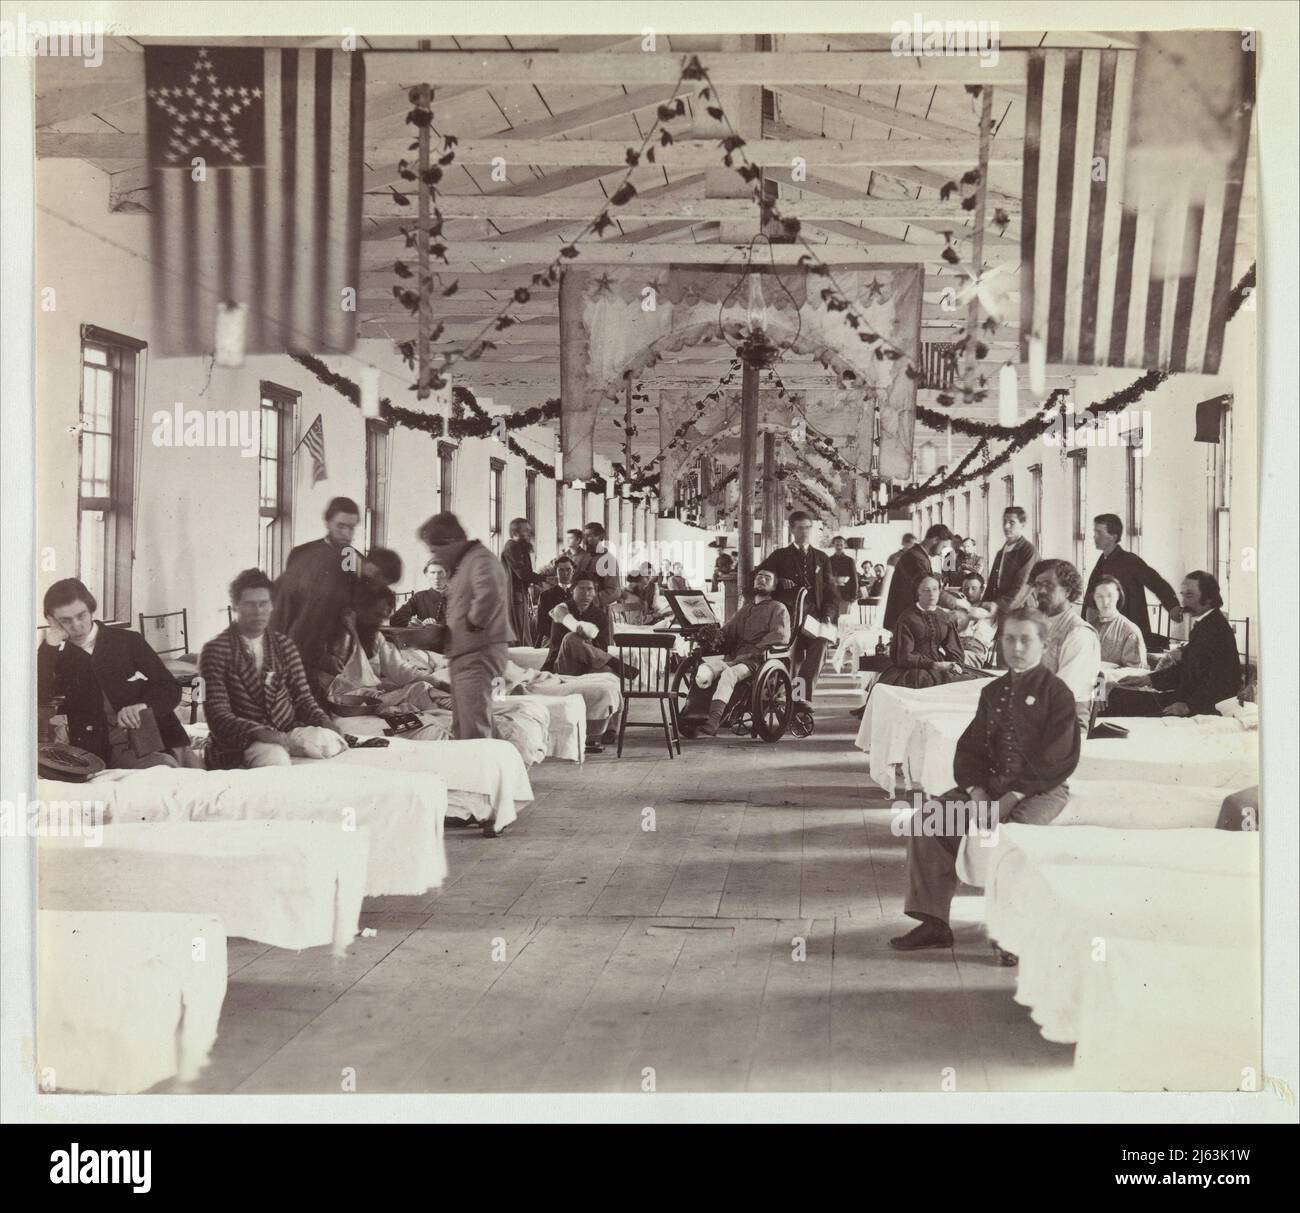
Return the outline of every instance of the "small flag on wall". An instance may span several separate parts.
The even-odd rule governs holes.
[[[152,46],[145,48],[147,139],[154,204],[151,217],[156,315],[163,355],[207,354],[213,351],[220,302],[246,305],[246,346],[248,353],[274,353],[302,347],[318,352],[350,350],[356,337],[355,293],[359,283],[364,133],[364,67],[361,53],[318,49]]]
[[[327,477],[324,447],[323,416],[319,414],[304,435],[299,445],[306,447],[312,458],[312,486]]]

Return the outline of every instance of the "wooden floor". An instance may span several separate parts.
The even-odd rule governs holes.
[[[448,829],[450,878],[436,895],[369,899],[362,922],[376,934],[356,940],[343,960],[319,949],[297,954],[231,939],[229,987],[212,1061],[197,1084],[167,1089],[207,1092],[794,1091],[1051,1090],[1066,1087],[1073,1049],[1044,1042],[1024,1010],[1013,1002],[1014,972],[994,965],[973,897],[956,902],[954,950],[899,956],[886,946],[904,928],[905,852],[890,830],[889,803],[867,777],[865,757],[852,748],[854,695],[848,679],[827,675],[817,694],[818,729],[813,738],[769,743],[731,737],[686,742],[674,761],[652,730],[638,730],[621,760],[611,750],[581,766],[549,760],[531,772],[537,799],[501,839],[487,840],[476,830]]]

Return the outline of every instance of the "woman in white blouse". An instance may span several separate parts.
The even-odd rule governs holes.
[[[1095,585],[1093,596],[1094,611],[1091,620],[1099,636],[1102,662],[1112,662],[1121,668],[1144,669],[1147,665],[1147,656],[1143,636],[1138,626],[1119,612],[1125,594],[1119,582],[1114,576],[1102,576]]]

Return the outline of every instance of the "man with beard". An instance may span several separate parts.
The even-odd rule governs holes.
[[[1101,671],[1100,642],[1095,629],[1076,612],[1072,604],[1081,598],[1083,585],[1081,576],[1070,562],[1059,559],[1046,559],[1035,564],[1031,572],[1031,586],[1036,605],[1047,621],[1047,633],[1042,664],[1067,685],[1074,696],[1080,725],[1087,729]]]
[[[771,571],[759,569],[754,573],[752,601],[744,603],[722,629],[725,656],[704,658],[704,663],[717,677],[707,720],[699,728],[699,733],[709,736],[717,735],[726,708],[738,683],[756,672],[763,661],[768,647],[788,644],[790,637],[790,617],[786,607],[772,596],[776,588],[776,577]]]
[[[493,738],[492,691],[504,678],[510,635],[505,571],[500,561],[479,541],[469,539],[454,513],[445,512],[433,516],[420,527],[419,536],[439,564],[448,571],[446,618],[449,635],[447,646],[451,686],[454,739]]]
[[[938,574],[933,558],[940,557],[951,546],[952,532],[943,524],[935,524],[928,529],[923,540],[906,549],[896,565],[890,583],[882,625],[892,633],[900,616],[915,606],[918,586],[924,577]]]

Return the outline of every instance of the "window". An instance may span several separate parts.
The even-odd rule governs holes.
[[[1140,555],[1141,549],[1143,498],[1143,476],[1145,460],[1142,454],[1142,431],[1139,429],[1128,433],[1129,442],[1125,452],[1125,498],[1126,508],[1124,541],[1129,550]]]
[[[986,569],[990,566],[992,557],[990,521],[990,486],[986,481],[981,487],[982,532],[981,537],[986,553]]]
[[[455,492],[455,462],[456,448],[452,443],[439,442],[438,447],[439,477],[438,500],[438,508],[440,512],[454,512]]]
[[[1087,553],[1087,455],[1086,451],[1074,451],[1070,455],[1072,486],[1072,541],[1073,561],[1077,570],[1083,572]]]
[[[537,472],[529,468],[526,472],[525,491],[525,516],[536,536],[538,527],[537,522]]]
[[[368,547],[383,546],[386,541],[387,512],[389,496],[389,466],[391,443],[391,431],[385,423],[371,419],[366,421],[366,490],[364,532]]]
[[[1041,555],[1042,551],[1042,487],[1043,481],[1041,465],[1035,465],[1029,468],[1030,478],[1030,514],[1031,540],[1036,551]]]
[[[498,459],[490,459],[488,510],[490,541],[491,549],[499,556],[502,546],[502,541],[504,506],[504,481],[505,463]]]
[[[1219,583],[1223,600],[1228,604],[1231,566],[1230,527],[1230,507],[1231,412],[1229,408],[1222,408],[1220,415],[1218,442],[1207,446],[1207,478],[1209,490],[1209,506],[1207,554],[1209,565]]]
[[[98,599],[100,617],[106,620],[130,619],[137,403],[141,388],[138,364],[146,343],[86,324],[81,331],[82,378],[79,411],[79,459],[77,575]]]
[[[292,545],[293,465],[294,437],[299,393],[267,381],[262,381],[260,405],[258,567],[274,578],[282,572]]]
[[[615,532],[613,525],[613,521],[612,498],[606,495],[603,506],[603,517],[602,521],[606,533],[607,541],[612,545]]]
[[[581,492],[581,524],[584,528],[589,520],[589,492],[584,488]]]
[[[961,532],[964,538],[973,536],[974,530],[974,520],[971,509],[971,493],[968,489],[963,495],[964,526]]]

